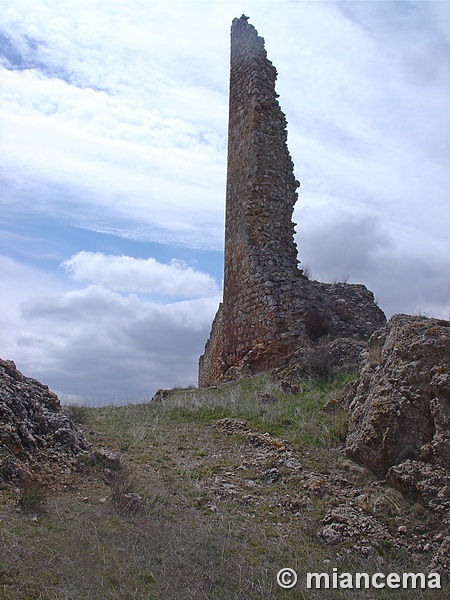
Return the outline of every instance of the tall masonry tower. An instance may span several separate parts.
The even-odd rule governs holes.
[[[228,149],[225,234],[224,287],[223,301],[214,319],[211,334],[199,363],[199,385],[207,385],[234,378],[237,367],[254,373],[274,365],[274,361],[291,353],[298,345],[300,336],[305,332],[305,315],[312,310],[321,312],[319,320],[332,322],[330,308],[322,307],[322,290],[317,289],[299,270],[292,217],[299,184],[294,175],[294,166],[287,147],[287,122],[278,102],[275,89],[276,69],[268,59],[263,39],[249,22],[247,16],[232,21],[229,103]]]

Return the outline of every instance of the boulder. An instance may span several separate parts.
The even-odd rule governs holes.
[[[445,519],[450,518],[450,472],[438,466],[419,461],[408,460],[400,464],[393,466],[388,470],[386,479],[389,484],[403,494],[416,500]]]
[[[426,504],[434,503],[429,499],[439,487],[439,480],[445,488],[448,482],[450,463],[450,321],[398,314],[392,317],[386,325],[371,336],[364,365],[359,380],[351,389],[345,401],[349,414],[349,421],[345,452],[375,472],[378,476],[383,477],[389,472],[391,482],[399,489],[419,499],[428,498]],[[425,469],[424,464],[432,465]],[[425,482],[428,477],[430,485]]]
[[[76,457],[90,449],[89,444],[81,431],[62,408],[58,398],[47,386],[34,379],[24,376],[16,367],[13,361],[0,359],[0,482],[7,482],[30,476],[30,473],[44,463],[68,463]]]

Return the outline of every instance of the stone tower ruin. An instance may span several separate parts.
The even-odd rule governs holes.
[[[278,102],[275,87],[277,72],[267,56],[263,39],[248,21],[248,17],[234,18],[231,29],[231,47],[225,237],[224,282],[223,300],[214,319],[210,336],[199,362],[199,385],[204,386],[275,366],[302,344],[314,343],[320,338],[367,336],[386,321],[384,315],[373,301],[373,295],[363,285],[327,284],[311,281],[304,275],[298,264],[292,217],[299,184],[294,175],[294,166],[287,147],[287,122]]]

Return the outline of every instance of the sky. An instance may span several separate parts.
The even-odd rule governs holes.
[[[97,404],[149,401],[158,388],[196,385],[198,356],[202,353],[222,292],[228,105],[229,35],[232,18],[246,14],[265,41],[268,57],[277,68],[279,101],[288,121],[288,145],[301,186],[294,216],[299,259],[314,279],[366,284],[388,317],[397,312],[450,318],[450,3],[437,1],[353,2],[203,0],[176,2],[158,1],[0,0],[0,358],[14,360],[20,371],[45,383],[65,402]]]

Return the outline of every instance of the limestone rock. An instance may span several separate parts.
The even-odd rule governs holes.
[[[394,315],[384,328],[375,332],[369,341],[366,361],[357,385],[353,386],[346,400],[349,412],[349,425],[345,451],[381,477],[387,475],[394,486],[431,505],[440,485],[448,485],[447,478],[450,474],[450,321],[403,315]],[[441,502],[435,498],[436,507]]]
[[[75,457],[87,451],[90,447],[85,437],[61,407],[58,397],[46,386],[34,379],[24,376],[16,367],[13,361],[0,359],[0,481],[13,481],[30,475],[31,471],[41,462],[69,462]]]
[[[369,536],[379,541],[390,538],[388,530],[371,515],[366,515],[346,505],[341,505],[326,512],[321,522],[324,526],[318,533],[319,537],[327,544],[332,545],[339,544],[350,539],[357,539]]]
[[[450,472],[438,466],[418,461],[407,460],[399,465],[394,466],[390,468],[387,474],[387,482],[393,487],[405,495],[409,496],[418,501],[432,511],[439,514],[445,519],[450,519]]]

